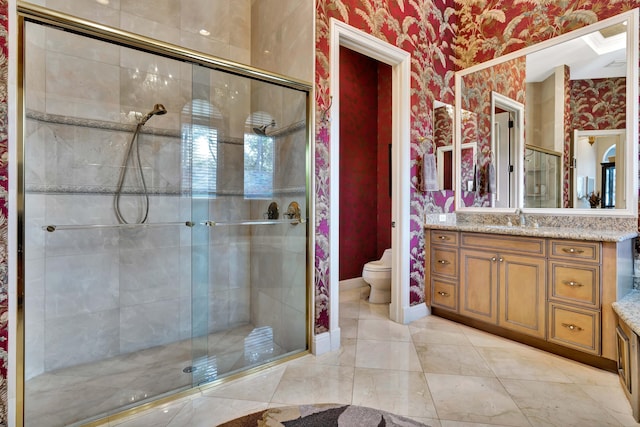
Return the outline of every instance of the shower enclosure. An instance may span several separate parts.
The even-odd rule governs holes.
[[[24,110],[19,177],[21,268],[19,291],[25,298],[19,310],[24,324],[21,384],[24,390],[24,425],[42,427],[80,424],[308,351],[309,336],[308,267],[308,122],[309,88],[306,84],[187,51],[179,51],[130,34],[97,32],[69,17],[55,17],[55,28],[28,14],[21,17],[23,56],[21,60]]]

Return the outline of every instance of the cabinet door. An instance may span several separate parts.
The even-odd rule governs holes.
[[[486,251],[482,251],[463,249],[460,252],[460,274],[459,305],[460,314],[494,324],[497,322],[497,275],[498,269],[497,254]]]
[[[518,255],[508,254],[499,256],[498,260],[499,270],[499,314],[498,325],[505,328],[540,338],[545,338],[546,330],[545,324],[546,318],[545,314],[546,300],[545,284],[546,274],[545,275],[546,265],[545,259]]]

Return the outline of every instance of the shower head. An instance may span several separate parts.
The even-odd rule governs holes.
[[[253,127],[253,129],[254,133],[260,136],[267,136],[266,131],[267,128],[273,126],[274,128],[276,124],[275,120],[272,120],[271,123],[261,126],[257,127]]]
[[[149,112],[141,119],[139,123],[140,125],[144,125],[149,119],[155,115],[163,115],[167,113],[167,111],[163,104],[155,104],[152,110]]]

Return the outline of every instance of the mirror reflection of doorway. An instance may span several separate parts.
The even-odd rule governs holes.
[[[624,145],[625,129],[615,130],[585,131],[575,130],[571,148],[572,156],[572,207],[588,209],[592,207],[588,199],[594,194],[600,199],[595,207],[602,208],[622,209],[626,207],[624,196]]]
[[[524,116],[524,105],[501,94],[493,92],[492,97],[491,115],[492,135],[491,151],[490,155],[495,165],[496,175],[496,192],[492,196],[492,207],[512,208],[519,206],[519,197],[518,184],[521,180],[517,171],[521,170],[523,151],[522,147]]]

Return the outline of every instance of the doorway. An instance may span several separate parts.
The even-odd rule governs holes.
[[[524,105],[494,91],[491,100],[491,148],[488,159],[494,164],[496,172],[495,177],[495,190],[492,194],[491,207],[511,208],[522,206],[519,199],[521,195],[519,183],[522,179],[520,174],[523,154]]]
[[[340,166],[340,207],[339,278],[341,287],[365,286],[361,279],[364,263],[380,259],[385,250],[391,247],[391,190],[390,186],[391,106],[391,66],[344,47],[340,48]]]
[[[391,245],[393,249],[392,264],[392,300],[389,311],[390,319],[400,323],[408,323],[427,314],[426,303],[410,306],[409,296],[410,240],[410,53],[335,19],[331,19],[330,62],[330,93],[334,111],[339,111],[339,69],[340,45],[392,66],[392,124],[391,128],[392,156],[392,220]],[[316,335],[314,339],[314,348],[316,354],[340,348],[339,307],[339,226],[341,215],[339,207],[340,160],[339,149],[339,135],[340,125],[339,114],[334,114],[331,119],[330,136],[331,140],[330,161],[330,217],[331,221],[330,234],[330,294],[332,299],[329,308],[329,333]]]
[[[570,193],[573,208],[591,209],[596,207],[620,209],[626,208],[624,179],[625,173],[625,129],[614,129],[610,130],[574,130],[571,151],[572,160]],[[599,202],[592,206],[589,199],[594,194],[600,198]]]

